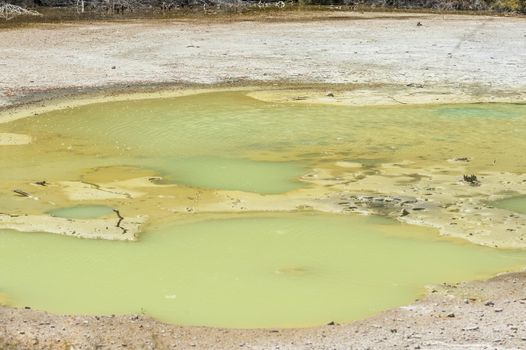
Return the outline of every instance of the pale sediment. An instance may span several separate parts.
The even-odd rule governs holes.
[[[331,169],[315,169],[301,178],[312,186],[282,194],[268,195],[247,192],[194,189],[178,185],[161,185],[153,183],[160,178],[144,177],[99,184],[68,181],[64,181],[42,187],[35,187],[33,201],[53,202],[54,206],[65,206],[86,201],[119,201],[118,206],[134,214],[122,222],[132,224],[126,236],[108,220],[70,220],[26,213],[3,214],[0,227],[20,230],[52,232],[86,238],[123,239],[134,239],[140,232],[140,225],[145,219],[141,214],[147,215],[155,221],[161,220],[174,214],[201,213],[280,212],[315,211],[347,215],[360,214],[365,215],[372,214],[389,216],[403,222],[437,228],[441,234],[463,239],[481,245],[503,248],[526,248],[526,215],[493,207],[491,202],[508,197],[526,194],[526,175],[500,172],[487,172],[479,176],[479,182],[475,185],[465,181],[461,175],[467,171],[456,165],[452,166],[444,162],[444,166],[418,170],[419,180],[414,182],[415,170],[402,165],[385,163],[372,175],[356,165],[348,173]],[[161,207],[150,205],[155,198],[163,203]],[[204,200],[184,199],[180,198],[199,198],[203,193],[207,194]],[[89,231],[95,228],[98,234],[90,235]]]
[[[43,26],[0,31],[0,75],[0,107],[23,102],[25,97],[41,93],[41,100],[49,95],[49,90],[69,88],[77,93],[83,89],[115,85],[123,87],[136,84],[247,84],[251,82],[321,84],[324,95],[285,91],[280,98],[310,99],[328,103],[386,104],[443,102],[516,101],[524,97],[526,76],[522,68],[525,51],[523,34],[526,27],[524,18],[446,15],[338,12],[315,13],[323,21],[311,21],[307,15],[304,22],[268,22],[264,20],[205,23],[197,21],[144,21]],[[115,32],[128,39],[115,41]],[[344,92],[333,91],[339,84]],[[326,96],[331,90],[335,98]],[[260,93],[257,98],[267,98]]]
[[[426,86],[414,84],[407,85],[359,86],[345,90],[328,87],[322,90],[314,88],[301,90],[296,89],[260,90],[248,93],[248,95],[259,100],[269,102],[283,102],[299,104],[319,104],[340,106],[401,105],[434,104],[475,103],[524,103],[526,99],[526,89],[511,93],[506,89],[495,88],[482,91],[476,86],[464,86],[460,88],[453,86]]]
[[[28,232],[51,233],[81,238],[115,240],[127,240],[132,241],[137,239],[142,225],[146,219],[145,217],[136,217],[119,219],[120,217],[101,219],[71,219],[55,217],[47,215],[16,215],[0,214],[0,228]]]
[[[491,247],[510,248],[526,248],[526,215],[492,207],[492,201],[515,195],[526,194],[526,175],[509,173],[484,173],[480,178],[480,183],[475,186],[463,180],[462,175],[466,171],[447,165],[439,168],[418,170],[419,181],[414,181],[415,169],[407,168],[399,164],[383,164],[375,175],[365,175],[359,170],[349,173],[335,175],[325,169],[317,169],[303,177],[303,181],[316,185],[316,189],[306,189],[294,191],[283,195],[263,195],[233,191],[218,191],[218,197],[224,200],[211,201],[192,206],[172,207],[173,212],[259,212],[313,210],[323,212],[343,214],[386,215],[403,222],[437,228],[442,235],[465,239],[470,242]],[[455,171],[458,175],[445,174],[446,170]]]
[[[0,146],[8,146],[19,145],[23,145],[31,143],[31,137],[27,135],[20,134],[6,133],[0,133]]]

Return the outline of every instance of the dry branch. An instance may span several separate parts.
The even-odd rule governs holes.
[[[14,18],[18,16],[22,16],[26,15],[33,16],[41,16],[41,14],[36,11],[26,9],[22,7],[15,5],[9,4],[4,2],[0,2],[0,17],[2,17],[6,20],[9,20]]]

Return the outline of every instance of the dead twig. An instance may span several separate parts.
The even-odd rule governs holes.
[[[120,228],[123,232],[121,233],[123,234],[127,233],[127,230],[121,226],[121,224],[124,219],[125,218],[121,215],[119,210],[117,209],[113,209],[113,210],[119,219],[116,225],[116,227]]]

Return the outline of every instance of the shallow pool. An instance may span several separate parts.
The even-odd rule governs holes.
[[[231,327],[298,327],[318,325],[332,321],[345,322],[364,317],[384,309],[409,303],[421,294],[425,284],[487,277],[498,272],[515,269],[526,263],[526,254],[480,247],[452,240],[438,238],[433,230],[403,225],[381,217],[339,216],[314,214],[243,216],[236,218],[216,219],[168,225],[151,229],[136,243],[82,240],[38,233],[27,234],[5,231],[0,232],[0,269],[1,283],[15,305],[32,307],[60,313],[110,314],[115,313],[144,313],[165,321],[180,324]]]
[[[515,196],[517,197],[513,197],[497,201],[492,203],[495,207],[508,210],[519,213],[526,214],[526,196]]]
[[[101,205],[79,205],[75,206],[62,208],[53,209],[47,213],[52,216],[65,218],[72,219],[91,219],[103,217],[113,214],[113,208],[107,206]]]
[[[88,314],[143,313],[171,323],[228,327],[300,327],[359,319],[388,308],[410,303],[422,293],[426,284],[484,278],[526,265],[526,253],[480,247],[457,240],[440,238],[435,230],[401,224],[385,217],[313,213],[310,200],[329,211],[339,207],[328,199],[347,184],[365,179],[362,192],[383,193],[378,175],[385,168],[398,170],[386,175],[392,190],[404,187],[401,196],[411,195],[404,191],[425,178],[449,176],[446,190],[435,184],[423,193],[432,205],[435,195],[445,198],[447,189],[477,192],[485,188],[463,184],[461,175],[488,172],[526,173],[526,162],[521,162],[526,144],[526,106],[498,104],[428,106],[354,107],[264,103],[239,92],[221,92],[177,98],[103,103],[56,111],[0,125],[0,131],[31,135],[33,144],[3,147],[0,164],[0,213],[66,218],[70,221],[106,218],[109,226],[121,223],[111,208],[118,208],[124,217],[147,216],[149,220],[138,242],[118,242],[69,238],[43,233],[22,233],[0,229],[0,292],[9,296],[8,303],[61,313]],[[512,198],[501,207],[521,212],[524,203]],[[12,193],[17,187],[31,194],[29,198]],[[277,213],[273,205],[279,200],[286,213]]]

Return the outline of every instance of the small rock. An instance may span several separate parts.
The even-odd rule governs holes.
[[[455,316],[455,314],[454,313],[450,313],[446,316],[449,318],[454,318]]]
[[[112,66],[111,68],[112,70],[116,69],[116,66]]]
[[[404,208],[403,208],[400,215],[402,217],[406,216],[410,214],[410,212]]]
[[[497,308],[493,311],[497,312],[501,312],[504,310],[501,308]]]
[[[475,331],[479,329],[479,326],[468,326],[470,327],[466,327],[461,330],[468,331]]]
[[[330,92],[325,96],[330,97],[335,97],[333,93],[331,92]]]
[[[421,22],[417,22],[417,27],[421,27],[422,25],[422,23]]]
[[[463,181],[468,183],[469,185],[474,186],[480,186],[480,182],[477,177],[477,176],[473,174],[471,175],[463,175]]]
[[[494,306],[495,305],[493,301],[488,301],[483,305],[488,306]]]

